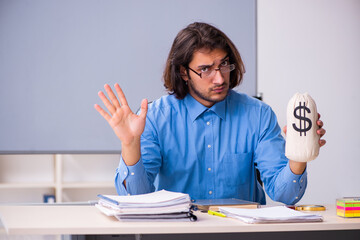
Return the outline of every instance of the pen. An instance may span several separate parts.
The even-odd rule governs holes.
[[[96,195],[100,198],[101,198],[116,205],[119,205],[119,202],[103,195],[101,194]]]
[[[208,214],[211,215],[222,217],[228,217],[224,214],[216,211],[208,210]]]

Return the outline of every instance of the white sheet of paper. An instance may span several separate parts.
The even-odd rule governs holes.
[[[244,221],[249,223],[276,222],[303,222],[322,221],[322,216],[314,214],[306,213],[290,209],[284,206],[277,206],[275,207],[270,207],[254,209],[243,209],[227,207],[220,207],[220,211],[230,217],[237,218]]]

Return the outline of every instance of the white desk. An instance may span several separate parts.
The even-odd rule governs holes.
[[[328,206],[328,210],[318,213],[324,216],[324,222],[316,223],[298,223],[276,224],[246,224],[234,219],[211,216],[205,213],[195,212],[198,217],[198,222],[121,222],[114,218],[105,216],[97,209],[93,206],[80,205],[76,206],[68,205],[48,205],[16,206],[13,205],[9,206],[0,206],[0,216],[4,226],[8,234],[21,235],[44,235],[67,234],[75,235],[120,234],[182,234],[211,233],[230,233],[253,232],[281,232],[304,231],[352,230],[360,230],[360,218],[355,218],[347,219],[336,216],[335,207]]]

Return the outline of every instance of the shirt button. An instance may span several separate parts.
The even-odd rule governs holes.
[[[301,184],[303,181],[304,180],[300,180]]]
[[[209,191],[210,196],[212,193],[212,191]]]
[[[208,127],[210,124],[210,122],[207,122]]]
[[[211,171],[211,168],[208,168],[208,171]]]
[[[132,177],[134,174],[134,172],[131,172]]]
[[[130,193],[126,194],[129,196],[130,196]]]
[[[211,148],[211,145],[208,145],[208,148]]]
[[[295,199],[298,199],[298,197],[295,197]]]
[[[296,180],[293,180],[293,183],[296,183]]]

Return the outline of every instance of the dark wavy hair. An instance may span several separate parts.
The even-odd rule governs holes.
[[[176,98],[183,99],[187,94],[189,90],[187,84],[183,79],[180,70],[181,65],[188,70],[188,65],[192,60],[194,51],[204,48],[211,50],[216,49],[221,49],[227,52],[230,60],[230,63],[235,64],[235,70],[230,73],[230,81],[229,88],[231,89],[237,86],[241,83],[245,69],[243,62],[239,53],[232,41],[221,31],[215,27],[209,24],[200,22],[194,22],[179,32],[176,37],[173,43],[168,57],[163,75],[164,85],[169,94],[175,94]]]

